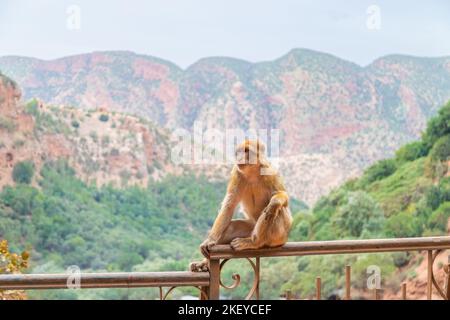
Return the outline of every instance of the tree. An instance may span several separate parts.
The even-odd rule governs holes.
[[[76,120],[72,120],[71,125],[73,126],[71,127],[78,128],[79,128],[80,125],[78,121]]]
[[[14,188],[10,186],[5,186],[0,195],[0,206],[3,205],[12,209],[19,216],[27,216],[31,215],[33,210],[38,202],[39,194],[40,194],[38,190],[28,185],[20,184]]]
[[[367,183],[371,183],[378,180],[382,179],[391,175],[396,171],[396,163],[394,159],[386,159],[378,162],[368,168],[365,174],[365,179]]]
[[[410,162],[408,161],[413,161],[421,157],[426,156],[427,152],[427,150],[425,144],[421,141],[416,141],[411,143],[410,143],[400,148],[396,153],[396,158],[399,163]]]
[[[450,157],[450,134],[447,134],[447,135],[440,137],[435,143],[431,150],[430,155],[432,160],[435,161],[445,161],[449,159]]]
[[[310,224],[308,220],[309,218],[307,214],[304,214],[300,213],[296,215],[295,214],[294,220],[290,234],[290,239],[297,241],[307,240],[309,234],[310,228]]]
[[[423,140],[427,146],[428,150],[432,148],[435,142],[441,137],[447,134],[450,134],[450,101],[439,110],[438,116],[434,117],[429,120],[425,134],[423,136]]]
[[[433,212],[429,219],[429,224],[431,228],[440,230],[444,232],[446,231],[447,227],[448,220],[450,217],[450,202],[444,202]]]
[[[444,199],[444,197],[442,193],[440,188],[437,186],[432,186],[426,191],[425,196],[426,205],[433,210],[437,209],[441,203]]]
[[[363,191],[349,192],[348,202],[339,209],[333,221],[342,234],[354,237],[366,237],[381,236],[384,222],[384,214],[382,210],[372,197]]]
[[[104,122],[108,122],[109,118],[110,117],[106,114],[101,114],[99,118],[100,121]]]
[[[21,162],[18,162],[14,167],[12,174],[13,180],[17,183],[22,183],[27,184],[31,183],[34,173],[35,168],[34,167],[34,163],[30,161],[25,161]]]
[[[412,237],[420,235],[420,229],[419,220],[413,215],[406,212],[402,212],[391,216],[386,220],[385,228],[387,236],[392,237]]]

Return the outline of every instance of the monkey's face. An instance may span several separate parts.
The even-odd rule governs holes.
[[[262,143],[258,141],[247,140],[237,147],[236,152],[236,162],[240,170],[243,171],[260,166],[261,160],[264,156],[264,147]]]

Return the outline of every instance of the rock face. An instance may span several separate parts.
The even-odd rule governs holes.
[[[17,114],[16,105],[21,98],[21,94],[20,90],[15,82],[0,73],[0,108],[1,106],[0,112],[5,116],[13,117]]]
[[[363,67],[327,54],[303,49],[296,49],[274,61],[255,63],[229,58],[205,58],[183,70],[170,62],[129,52],[98,52],[48,61],[19,57],[0,57],[0,70],[17,81],[23,89],[25,99],[37,97],[51,104],[75,106],[84,110],[99,108],[141,116],[168,130],[180,127],[191,128],[195,121],[200,121],[207,127],[281,129],[282,171],[287,175],[286,183],[293,194],[311,204],[320,196],[377,160],[391,155],[399,146],[418,137],[427,120],[450,96],[450,58],[422,58],[394,55],[380,58],[368,66]]]
[[[20,92],[14,82],[0,74],[0,187],[12,183],[12,172],[14,165],[21,161],[32,160],[38,172],[46,161],[65,159],[74,167],[79,177],[98,185],[109,183],[117,186],[135,184],[145,186],[150,179],[157,179],[169,172],[177,173],[168,160],[170,153],[166,133],[144,120],[130,115],[116,114],[101,110],[89,111],[73,108],[49,106],[37,100],[24,105],[19,100]]]

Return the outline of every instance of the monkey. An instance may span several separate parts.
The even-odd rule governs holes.
[[[292,217],[289,207],[289,198],[281,178],[268,161],[265,155],[265,145],[259,140],[251,140],[247,139],[237,147],[235,152],[236,162],[233,167],[225,196],[222,202],[219,212],[207,237],[200,246],[201,253],[206,257],[203,261],[190,263],[190,270],[195,272],[208,271],[208,264],[209,250],[216,244],[229,244],[236,251],[266,247],[278,247],[286,243],[292,223]],[[236,208],[239,203],[242,207],[245,219],[232,219]]]

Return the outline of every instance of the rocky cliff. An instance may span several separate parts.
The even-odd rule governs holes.
[[[370,164],[379,159],[391,156],[398,147],[418,137],[428,118],[436,112],[437,108],[450,98],[450,58],[423,58],[395,55],[383,57],[364,67],[325,53],[302,49],[295,49],[276,60],[258,63],[223,57],[203,58],[184,70],[167,61],[130,52],[97,52],[47,61],[22,57],[0,57],[0,70],[17,81],[23,89],[25,100],[37,97],[50,104],[72,106],[84,110],[102,109],[108,112],[119,112],[143,117],[159,127],[171,130],[178,127],[191,128],[195,121],[200,121],[205,127],[228,128],[275,128],[281,130],[282,167],[290,190],[297,197],[312,203],[320,196],[350,177],[357,175]]]

